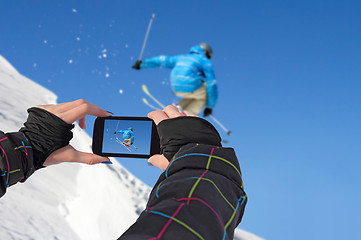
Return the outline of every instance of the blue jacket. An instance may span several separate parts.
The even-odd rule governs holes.
[[[129,128],[126,130],[120,130],[116,132],[119,133],[123,134],[123,138],[124,140],[127,139],[131,138],[131,145],[134,141],[134,136],[133,131]]]
[[[218,94],[215,76],[211,62],[206,56],[202,48],[198,45],[191,48],[188,54],[184,55],[170,56],[159,56],[143,60],[140,66],[142,69],[159,67],[163,67],[172,69],[170,80],[174,92],[178,92],[189,93],[198,90],[203,84],[205,81],[207,92],[207,99],[206,106],[209,108],[213,108],[217,101]]]

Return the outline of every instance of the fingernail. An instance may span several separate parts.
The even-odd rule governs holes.
[[[113,115],[113,113],[109,111],[106,111],[109,113]]]
[[[150,167],[154,166],[151,162],[147,162],[148,166],[152,166]]]
[[[112,164],[112,162],[110,161],[105,161],[100,163],[107,164]]]

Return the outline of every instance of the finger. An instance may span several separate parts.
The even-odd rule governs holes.
[[[81,129],[85,129],[85,122],[86,118],[84,117],[83,119],[82,117],[79,121],[79,126]]]
[[[164,156],[164,155],[157,154],[155,155],[154,155],[148,159],[148,163],[149,162],[154,166],[159,168],[164,171],[166,170],[169,164],[169,162]]]
[[[157,125],[162,121],[169,118],[167,114],[164,112],[160,110],[155,110],[157,111],[153,111],[149,113],[148,112],[148,117],[152,119],[155,123]]]
[[[63,120],[69,124],[74,122],[83,118],[87,115],[91,115],[101,117],[106,117],[111,115],[110,113],[102,109],[98,106],[94,104],[84,101],[82,104],[65,112],[61,114],[60,115]]]
[[[68,102],[56,104],[42,105],[36,107],[46,110],[51,113],[58,116],[60,114],[78,106],[82,104],[87,101],[81,99],[76,100],[71,102]]]
[[[104,162],[108,162],[110,161],[109,158],[100,156],[95,154],[82,152],[77,151],[77,157],[74,162],[83,163],[87,164],[92,165]]]
[[[163,110],[169,117],[170,118],[174,118],[178,117],[185,116],[185,115],[179,112],[178,108],[172,105],[170,105],[166,106]]]
[[[43,164],[44,166],[48,166],[61,163],[64,162],[71,162],[76,156],[76,151],[72,146],[68,145],[64,147],[57,150],[50,154]]]
[[[90,164],[95,164],[100,163],[104,161],[109,161],[109,158],[105,157],[102,157],[94,154],[88,153],[80,152],[75,149],[70,145],[68,145],[55,151],[51,154],[49,156],[46,160],[43,165],[48,166],[65,162],[76,162]]]

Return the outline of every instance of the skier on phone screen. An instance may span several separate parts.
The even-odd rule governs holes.
[[[122,145],[123,144],[127,147],[128,147],[134,143],[134,139],[133,128],[130,127],[126,130],[119,130],[114,132],[114,134],[118,134],[117,133],[123,134],[124,143],[123,141]]]

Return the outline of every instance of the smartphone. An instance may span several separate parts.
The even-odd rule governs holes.
[[[109,117],[100,117],[96,118],[94,125],[92,148],[93,153],[101,156],[112,157],[143,158],[148,158],[155,154],[160,154],[160,142],[156,125],[150,118],[144,117],[133,117],[111,116]]]

